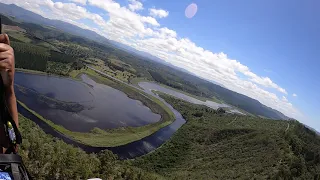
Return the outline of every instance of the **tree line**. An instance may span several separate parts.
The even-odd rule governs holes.
[[[149,173],[131,165],[127,162],[118,160],[118,157],[108,150],[95,154],[88,154],[80,149],[67,144],[60,140],[44,133],[42,129],[29,119],[27,119],[21,115],[19,115],[20,130],[23,137],[23,142],[20,148],[19,154],[22,156],[24,163],[33,178],[39,180],[56,179],[60,180],[97,178],[106,179],[151,180],[159,179],[160,176],[153,173]]]

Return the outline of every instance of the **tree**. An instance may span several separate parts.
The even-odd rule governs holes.
[[[217,110],[218,115],[219,114],[223,114],[227,112],[223,109],[224,108],[219,107]]]
[[[112,153],[112,152],[108,150],[104,150],[106,151],[103,151],[98,154],[98,158],[100,161],[101,162],[100,167],[100,173],[106,178],[113,174],[117,174],[114,172],[117,160],[117,156]]]

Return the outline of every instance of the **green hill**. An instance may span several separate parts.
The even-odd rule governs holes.
[[[280,179],[320,179],[320,139],[315,133],[296,121],[268,120],[254,117],[223,114],[219,114],[215,111],[203,106],[194,105],[171,97],[161,95],[165,100],[180,112],[186,117],[187,122],[171,139],[160,148],[154,152],[133,161],[133,164],[148,171],[152,171],[171,179]]]

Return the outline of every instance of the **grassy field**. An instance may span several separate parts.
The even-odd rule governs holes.
[[[153,171],[162,175],[169,179],[319,179],[320,175],[320,138],[313,132],[296,121],[272,120],[264,119],[255,117],[220,114],[213,110],[204,106],[194,105],[178,99],[165,95],[163,98],[183,115],[188,122],[180,128],[171,139],[155,151],[144,156],[131,161],[135,165],[149,171]]]
[[[40,119],[47,123],[57,131],[66,135],[81,143],[93,146],[101,146],[110,147],[117,146],[129,143],[141,139],[154,133],[160,129],[172,123],[174,119],[174,115],[171,110],[160,101],[153,97],[146,94],[140,92],[128,86],[123,84],[117,83],[107,78],[101,76],[92,70],[88,69],[89,70],[81,69],[83,70],[73,71],[69,75],[76,79],[81,73],[84,73],[97,82],[105,84],[122,91],[125,93],[131,98],[139,100],[144,104],[149,107],[152,111],[161,115],[161,119],[159,122],[140,127],[129,127],[110,130],[104,130],[97,128],[92,129],[91,131],[87,133],[73,132],[61,126],[55,124],[51,121],[43,117],[34,111],[29,108],[24,104],[22,102],[18,101],[22,106],[34,114]]]
[[[142,77],[136,77],[138,78],[134,78],[130,80],[130,83],[136,86],[137,87],[139,87],[139,83],[142,82],[150,82],[157,83],[152,81],[151,81],[146,78]]]
[[[47,72],[53,74],[59,74],[57,75],[67,76],[71,66],[71,64],[57,62],[49,61],[47,63]]]
[[[46,42],[40,41],[42,42],[37,43],[36,45],[49,49],[54,51],[61,52],[61,51],[54,46]]]
[[[92,67],[111,76],[125,82],[128,82],[129,79],[132,74],[126,71],[123,72],[119,71],[116,70],[116,71],[111,70],[108,66],[102,66],[96,65],[92,65]]]
[[[96,58],[89,58],[82,61],[88,64],[92,67],[111,76],[116,78],[120,80],[126,82],[130,82],[128,81],[136,76],[134,73],[137,72],[129,65],[118,60],[114,59],[112,59],[108,60],[108,63],[100,59]],[[122,71],[115,69],[114,67],[122,69]]]
[[[22,72],[32,74],[40,74],[45,75],[48,73],[45,72],[33,70],[28,69],[16,68],[15,67],[15,71],[18,72]]]
[[[27,35],[21,32],[15,31],[8,31],[5,33],[8,33],[9,37],[12,37],[22,42],[27,43],[31,43],[32,41],[31,39],[26,36]]]
[[[53,44],[58,47],[66,48],[77,49],[81,51],[91,51],[91,49],[87,47],[85,47],[75,43],[62,41],[53,41]]]

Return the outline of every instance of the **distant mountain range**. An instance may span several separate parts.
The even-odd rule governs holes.
[[[95,41],[101,44],[110,44],[118,48],[134,54],[140,56],[144,57],[149,60],[163,64],[190,75],[193,76],[195,81],[205,81],[214,84],[211,90],[217,92],[230,102],[235,102],[231,104],[239,104],[239,107],[247,111],[255,109],[257,110],[253,111],[266,117],[277,119],[283,119],[288,120],[289,118],[282,113],[278,111],[266,106],[262,104],[258,101],[238,93],[232,91],[227,89],[222,85],[213,81],[205,80],[186,70],[182,68],[173,65],[163,60],[148,53],[140,51],[128,46],[108,39],[90,30],[80,28],[80,27],[58,20],[52,20],[41,16],[30,11],[24,9],[18,6],[12,4],[8,5],[6,4],[0,3],[0,13],[10,16],[17,20],[31,23],[38,24],[45,26],[53,27],[64,32],[78,36],[84,37],[91,40]]]
[[[31,23],[40,24],[46,26],[50,26],[68,33],[79,36],[98,42],[102,44],[111,44],[115,46],[120,49],[128,51],[137,55],[142,56],[150,60],[167,65],[176,69],[190,73],[190,72],[186,70],[173,65],[163,60],[148,53],[141,51],[135,49],[131,47],[112,40],[110,40],[100,35],[93,31],[87,29],[83,29],[75,25],[58,20],[54,20],[42,17],[42,16],[20,7],[13,4],[8,5],[6,4],[0,3],[0,13],[10,16],[22,21]]]
[[[3,14],[10,16],[22,21],[31,23],[40,24],[46,26],[50,26],[55,27],[55,28],[74,35],[85,37],[88,39],[93,40],[100,43],[110,43],[110,41],[106,38],[100,35],[95,32],[89,30],[83,29],[77,26],[58,20],[53,20],[46,18],[43,17],[37,14],[22,8],[13,4],[8,5],[6,4],[0,3],[0,13]]]

